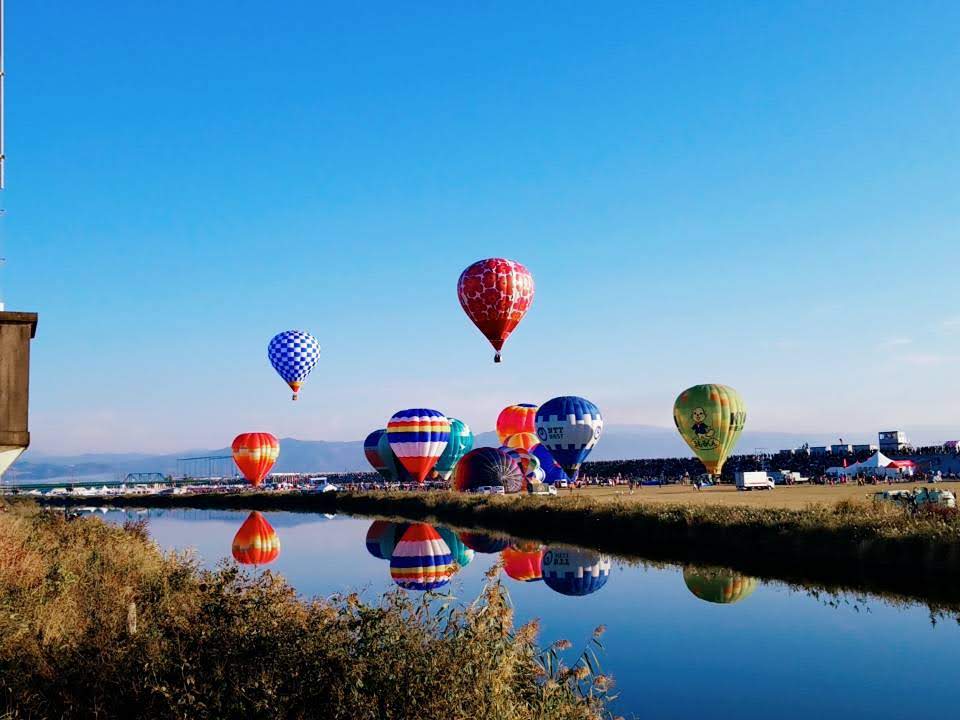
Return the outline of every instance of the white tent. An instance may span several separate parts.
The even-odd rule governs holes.
[[[894,461],[878,451],[865,460],[846,467],[832,467],[827,469],[827,474],[838,476],[855,476],[862,475],[888,477],[912,476],[916,466],[910,461]]]

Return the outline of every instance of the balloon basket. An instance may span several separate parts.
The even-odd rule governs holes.
[[[497,363],[501,363],[501,356],[499,352],[495,354],[494,362]]]
[[[296,401],[298,400],[298,396],[295,392],[292,396],[292,401]]]

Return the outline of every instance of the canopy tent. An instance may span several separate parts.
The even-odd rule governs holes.
[[[827,474],[837,476],[853,476],[864,475],[886,477],[892,477],[913,476],[917,465],[911,460],[896,461],[889,458],[878,451],[866,460],[844,467],[832,467],[827,469]]]

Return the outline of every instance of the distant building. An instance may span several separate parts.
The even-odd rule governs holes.
[[[823,456],[830,453],[830,448],[827,446],[813,446],[809,448],[809,452],[811,456]]]
[[[879,449],[877,445],[873,444],[857,444],[853,446],[853,453],[871,453],[876,451]]]
[[[910,444],[905,433],[898,430],[892,431],[883,431],[879,432],[879,450],[882,452],[899,452],[909,448]]]
[[[853,450],[852,445],[848,444],[834,444],[830,446],[830,450],[831,454],[838,455],[851,454]]]
[[[956,440],[949,440],[944,443],[944,447],[946,451],[957,453],[960,449],[960,441]]]

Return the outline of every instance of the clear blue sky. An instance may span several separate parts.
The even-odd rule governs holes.
[[[579,393],[599,404],[608,422],[668,425],[675,394],[698,381],[726,382],[745,395],[752,429],[849,431],[956,422],[960,328],[957,243],[960,224],[960,4],[954,2],[444,3],[196,2],[36,1],[7,3],[8,190],[4,194],[4,289],[8,307],[41,313],[34,353],[32,433],[37,452],[170,450],[224,445],[239,431],[258,429],[308,439],[357,439],[405,406],[432,406],[485,431],[505,404]],[[463,266],[494,254],[518,259],[535,273],[538,292],[531,312],[507,345],[502,366],[459,308],[454,285]],[[264,346],[275,331],[310,329],[322,343],[322,358],[297,405],[267,363]]]

